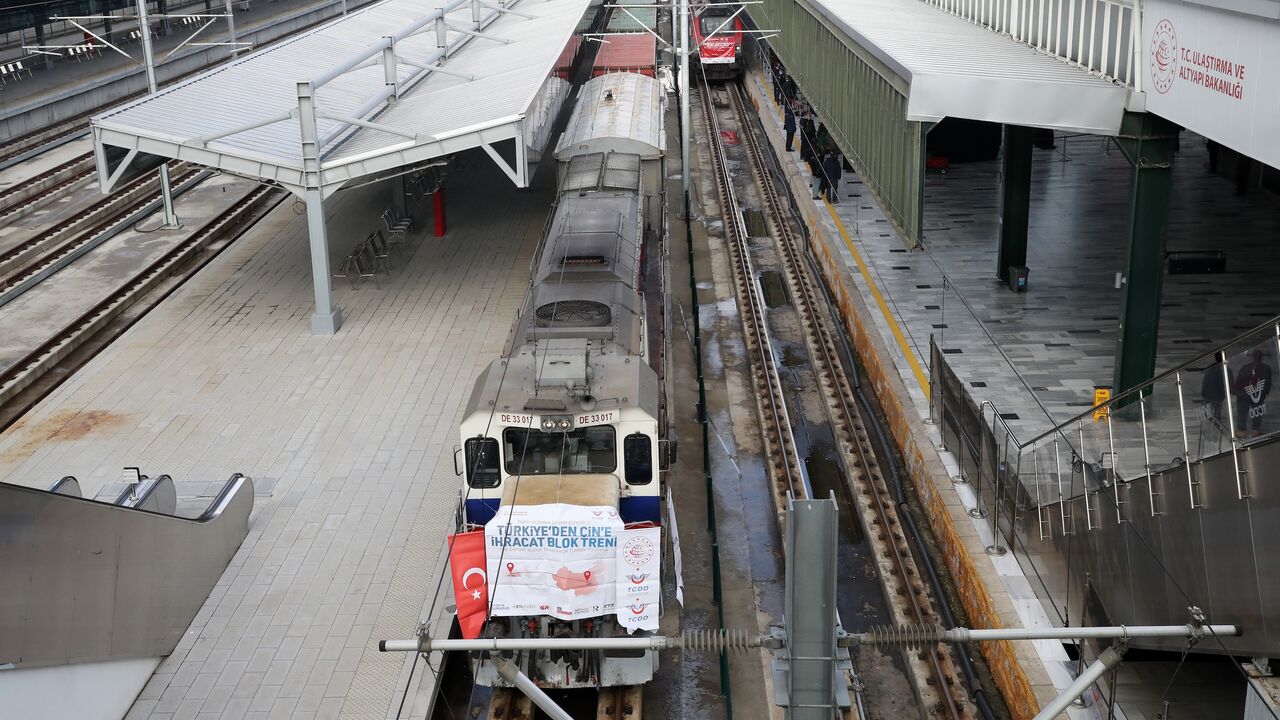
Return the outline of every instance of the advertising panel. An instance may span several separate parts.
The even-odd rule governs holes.
[[[661,578],[661,529],[656,526],[626,530],[615,508],[556,503],[526,506],[503,505],[484,529],[490,616],[549,615],[566,621],[616,614],[621,625],[629,629],[657,630],[658,625]]]
[[[1143,8],[1143,78],[1147,110],[1271,166],[1280,166],[1280,56],[1280,22],[1166,0],[1149,0]]]
[[[594,617],[613,612],[616,604],[616,570],[619,538],[624,525],[615,508],[555,503],[529,506],[503,505],[485,529],[490,598],[489,611],[492,616],[547,615],[566,620]]]
[[[657,630],[660,611],[661,589],[661,529],[657,527],[625,529],[619,542],[617,597],[617,618],[619,625],[630,630]]]

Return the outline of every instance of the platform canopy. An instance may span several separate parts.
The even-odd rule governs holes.
[[[932,123],[951,117],[1035,127],[1113,135],[1117,134],[1130,90],[1124,86],[1095,76],[1086,71],[918,0],[815,0],[810,4],[829,21],[909,83],[907,120]]]
[[[518,186],[528,185],[529,165],[545,147],[553,120],[569,90],[567,82],[552,75],[553,66],[587,8],[588,0],[451,0],[442,7],[419,0],[385,0],[92,118],[91,122],[103,190],[108,191],[146,158],[173,158],[277,183],[298,194],[316,189],[326,196],[350,181],[414,166],[467,148],[484,147]],[[514,139],[514,151],[495,150],[494,143]]]

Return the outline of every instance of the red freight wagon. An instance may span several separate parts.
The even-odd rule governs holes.
[[[583,41],[581,35],[573,34],[558,59],[555,67],[554,74],[563,79],[568,79],[572,68],[578,56]]]
[[[632,72],[652,77],[656,76],[656,38],[648,33],[606,36],[598,49],[591,77],[595,77],[612,72]]]

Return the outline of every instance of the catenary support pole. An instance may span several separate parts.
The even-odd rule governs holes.
[[[682,185],[686,200],[690,197],[690,106],[689,77],[689,51],[688,47],[689,27],[689,7],[688,0],[679,0],[678,19],[679,45],[679,82],[681,125],[681,157]]]
[[[1073,701],[1080,697],[1091,686],[1109,670],[1120,664],[1125,648],[1123,644],[1119,644],[1119,649],[1115,646],[1108,647],[1069,687],[1044,707],[1034,720],[1053,720],[1066,711]]]
[[[534,704],[554,720],[572,720],[572,717],[524,674],[519,669],[514,663],[498,655],[492,655],[489,659],[494,665],[500,675],[532,700]]]
[[[147,14],[146,0],[137,0],[139,31],[143,47],[143,53],[149,92],[154,95],[157,90],[157,85],[154,64],[154,57],[149,22]],[[175,211],[169,172],[167,163],[160,165],[160,175],[163,206],[166,226],[172,228],[180,227],[180,223]]]
[[[1001,174],[1000,232],[997,265],[997,276],[1004,282],[1009,282],[1009,267],[1025,266],[1027,261],[1030,193],[1032,165],[1033,132],[1031,128],[1005,124],[1003,128],[1003,140]]]
[[[233,0],[225,0],[225,8],[228,31],[229,41],[231,45],[231,55],[233,58],[238,57],[239,48],[237,41],[235,23],[232,4]]]

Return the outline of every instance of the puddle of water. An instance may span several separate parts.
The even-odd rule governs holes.
[[[757,209],[747,208],[741,211],[743,219],[747,232],[750,237],[769,237],[768,227],[763,212]]]
[[[792,344],[777,342],[774,346],[780,348],[781,354],[780,362],[785,367],[798,367],[806,364],[808,360],[806,351]]]
[[[775,270],[766,270],[761,272],[759,280],[767,307],[771,309],[776,308],[790,304],[790,298],[783,278],[780,272]]]

